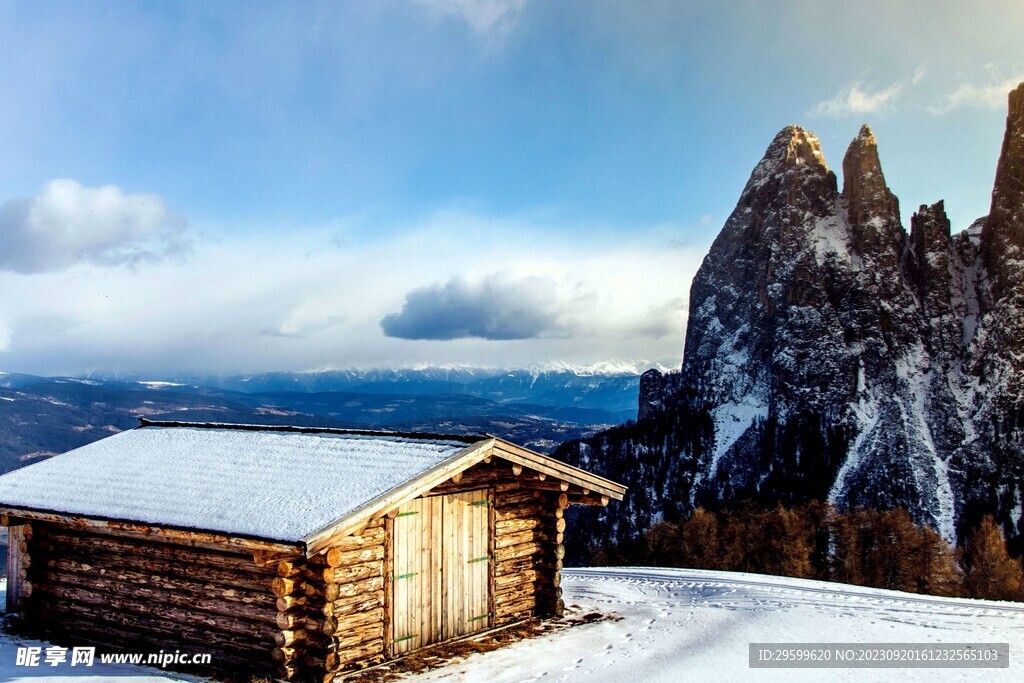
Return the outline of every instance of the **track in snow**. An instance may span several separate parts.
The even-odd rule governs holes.
[[[1024,650],[1024,605],[915,595],[891,591],[772,576],[684,569],[634,568],[567,569],[563,574],[564,599],[579,614],[595,611],[616,613],[622,619],[579,626],[468,659],[412,678],[418,681],[460,680],[493,683],[582,683],[666,681],[819,681],[824,680],[975,681],[1024,680],[1024,668],[1018,663]],[[938,642],[1011,642],[1011,670],[865,669],[748,669],[749,642]]]

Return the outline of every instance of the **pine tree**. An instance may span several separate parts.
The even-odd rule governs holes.
[[[760,513],[751,518],[750,543],[748,550],[751,556],[750,563],[754,571],[774,575],[807,578],[811,574],[810,559],[811,553],[810,534],[800,513],[794,510],[788,510],[779,503],[773,510]]]
[[[862,568],[862,535],[859,528],[859,524],[866,512],[862,509],[848,510],[835,516],[831,524],[832,548],[830,556],[830,575],[832,580],[844,583],[864,585],[864,578]]]
[[[913,564],[915,571],[916,592],[924,594],[944,596],[961,596],[963,579],[952,548],[935,530],[925,524],[920,528],[915,550]]]
[[[778,551],[780,558],[780,575],[801,578],[813,578],[812,561],[812,555],[813,549],[812,536],[807,520],[799,510],[795,509],[786,510],[779,504],[775,513],[779,520],[781,546]]]
[[[832,529],[837,513],[834,507],[828,502],[813,500],[795,509],[802,519],[810,548],[810,571],[809,578],[821,580],[831,580],[830,565],[830,556],[833,548]]]
[[[680,529],[677,525],[663,521],[657,521],[646,531],[647,551],[646,563],[656,566],[681,566]]]
[[[721,569],[721,554],[719,546],[719,525],[717,517],[700,506],[691,515],[690,519],[683,523],[680,528],[680,539],[679,548],[680,560],[683,566],[701,569]]]
[[[904,507],[891,510],[873,512],[870,516],[870,525],[871,545],[865,557],[863,570],[866,585],[894,590],[914,591],[917,587],[914,557],[920,531]]]
[[[727,512],[723,512],[720,523],[721,567],[727,571],[750,572],[764,572],[759,559],[764,536],[764,521],[760,512],[750,503],[746,502],[735,506]]]
[[[964,571],[964,586],[970,597],[1000,600],[1021,600],[1024,583],[1024,572],[1019,561],[1015,560],[1009,556],[1004,536],[991,515],[986,515],[970,537],[962,553],[962,563]]]

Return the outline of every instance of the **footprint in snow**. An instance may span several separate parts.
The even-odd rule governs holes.
[[[579,668],[583,661],[583,658],[577,659],[571,664],[563,668],[563,671],[572,671]]]

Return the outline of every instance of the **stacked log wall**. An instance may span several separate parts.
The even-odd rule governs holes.
[[[386,567],[390,548],[389,535],[390,520],[382,518],[371,521],[361,532],[339,540],[325,552],[314,556],[309,565],[311,585],[317,586],[311,592],[316,598],[322,626],[320,631],[328,640],[323,645],[322,681],[328,682],[354,668],[372,665],[385,660],[385,632],[390,625],[385,594],[388,585]]]
[[[25,578],[33,588],[24,606],[25,624],[57,642],[94,644],[107,649],[141,653],[172,652],[211,654],[211,670],[264,676],[272,671],[271,654],[277,632],[275,598],[270,589],[276,571],[274,567],[259,567],[248,553],[223,551],[75,530],[55,524],[32,523],[33,533],[27,549],[32,562]]]

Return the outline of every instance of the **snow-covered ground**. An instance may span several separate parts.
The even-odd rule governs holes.
[[[747,574],[678,569],[606,568],[564,571],[565,602],[579,615],[595,611],[618,614],[623,619],[603,621],[571,628],[452,663],[445,667],[409,678],[413,681],[551,682],[744,681],[898,680],[903,681],[1024,681],[1024,604],[938,598],[803,580]],[[749,669],[748,644],[752,642],[842,642],[907,643],[1009,642],[1010,669]],[[54,680],[135,682],[190,679],[140,667],[118,666],[51,669],[15,666],[16,649],[27,642],[0,635],[0,681]]]
[[[1024,681],[1024,604],[939,598],[813,581],[749,574],[681,569],[632,568],[566,569],[563,581],[567,605],[579,605],[581,615],[589,611],[613,612],[623,617],[622,621],[605,621],[561,631],[549,637],[521,642],[417,677],[418,681],[459,680],[493,683],[529,681],[607,682],[752,681],[892,680],[907,681]],[[854,642],[899,643],[1010,642],[1010,669],[749,669],[747,648],[750,642]]]

